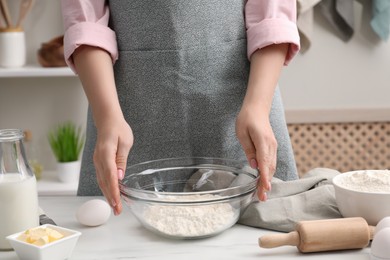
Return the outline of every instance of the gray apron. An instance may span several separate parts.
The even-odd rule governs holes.
[[[249,64],[246,54],[247,46],[244,16],[245,0],[113,0],[109,2],[111,12],[110,27],[116,32],[119,52],[119,59],[114,67],[117,91],[124,115],[133,130],[135,141],[128,158],[128,165],[155,159],[179,157],[214,157],[247,160],[235,133],[235,121],[246,91],[249,71]],[[297,179],[297,171],[284,116],[279,90],[277,90],[274,97],[271,115],[271,123],[278,142],[278,156],[276,176],[284,180]],[[101,195],[97,182],[92,157],[96,140],[96,131],[90,110],[88,112],[87,140],[84,150],[78,195]]]

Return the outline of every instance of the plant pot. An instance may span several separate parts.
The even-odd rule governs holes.
[[[81,161],[74,161],[72,162],[57,162],[57,174],[58,178],[61,182],[68,183],[78,182],[80,173]]]

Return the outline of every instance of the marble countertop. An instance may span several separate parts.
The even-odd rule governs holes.
[[[258,238],[263,235],[276,232],[239,225],[236,225],[219,235],[209,238],[197,240],[172,240],[156,235],[145,229],[141,226],[125,205],[123,213],[118,216],[112,215],[107,223],[98,227],[85,227],[78,223],[75,217],[75,213],[79,206],[93,197],[57,196],[39,197],[41,208],[60,226],[80,231],[82,233],[70,260],[87,260],[100,259],[104,260],[145,259],[167,259],[171,260],[178,259],[257,259],[292,259],[303,258],[307,260],[319,259],[366,260],[370,260],[370,248],[332,252],[302,254],[294,246],[286,246],[270,249],[266,249],[258,247]],[[16,253],[12,251],[0,252],[0,260],[18,260]]]

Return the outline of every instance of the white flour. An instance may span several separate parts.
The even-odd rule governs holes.
[[[367,170],[368,171],[364,171],[356,172],[341,179],[340,180],[340,185],[348,189],[359,191],[368,192],[378,192],[382,193],[386,192],[390,192],[390,171],[388,170],[379,171],[379,170],[375,171],[371,171]]]
[[[194,237],[205,236],[217,233],[234,224],[238,217],[238,211],[236,214],[233,208],[229,203],[214,203],[216,204],[187,206],[185,205],[154,205],[148,206],[144,212],[144,221],[150,226],[155,228],[162,233],[170,236],[185,237]],[[195,195],[193,196],[186,196],[185,199],[191,201],[209,199],[216,196],[210,195]],[[168,199],[172,201],[177,201],[177,197],[172,197]],[[183,201],[183,196],[179,198]]]

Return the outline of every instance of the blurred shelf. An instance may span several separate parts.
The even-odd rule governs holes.
[[[56,172],[54,171],[43,171],[41,179],[40,178],[37,182],[38,194],[40,196],[74,196],[77,194],[78,182],[74,183],[65,183],[61,182],[57,179]]]
[[[0,78],[10,78],[33,77],[76,77],[76,76],[72,70],[68,67],[48,68],[41,67],[38,65],[26,65],[26,66],[19,68],[0,68]]]

